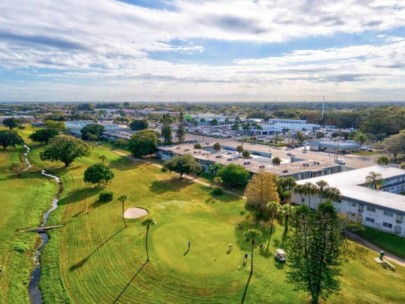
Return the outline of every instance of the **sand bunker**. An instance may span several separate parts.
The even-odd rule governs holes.
[[[146,216],[148,213],[148,211],[144,209],[140,208],[129,208],[125,210],[124,214],[124,218],[131,219],[140,218]]]

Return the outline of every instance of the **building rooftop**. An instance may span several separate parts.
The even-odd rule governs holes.
[[[342,196],[350,199],[367,203],[381,207],[381,206],[405,213],[405,196],[380,190],[371,189],[365,186],[366,177],[371,171],[381,174],[383,179],[393,178],[399,176],[403,176],[405,182],[405,170],[387,166],[372,166],[359,169],[338,173],[331,175],[317,177],[303,180],[296,182],[299,184],[303,184],[307,182],[316,183],[317,181],[324,180],[332,187],[338,188],[340,191]]]
[[[251,155],[252,158],[244,159],[235,151],[223,149],[219,152],[216,153],[208,150],[212,148],[213,143],[211,143],[207,145],[202,144],[203,149],[194,149],[194,144],[185,144],[170,146],[163,146],[159,147],[160,150],[173,152],[175,154],[179,154],[181,155],[189,153],[196,158],[226,165],[232,163],[238,164],[244,167],[251,172],[256,173],[263,171],[269,172],[281,176],[287,176],[304,172],[318,172],[326,168],[338,166],[331,161],[314,161],[310,160],[291,162],[285,160],[284,159],[280,165],[272,165],[271,158],[257,155]]]

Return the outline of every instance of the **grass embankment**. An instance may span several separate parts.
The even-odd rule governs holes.
[[[45,248],[43,259],[45,266],[41,287],[46,290],[45,297],[48,302],[66,301],[70,298],[73,303],[112,303],[119,296],[120,303],[235,303],[240,302],[249,272],[248,266],[242,266],[243,254],[249,251],[249,245],[242,239],[243,231],[251,227],[244,211],[244,202],[235,196],[225,195],[218,198],[212,197],[209,188],[186,180],[180,181],[172,174],[162,172],[153,165],[133,161],[117,154],[105,147],[94,147],[91,157],[77,160],[67,170],[57,163],[41,162],[38,157],[39,149],[34,149],[31,157],[38,167],[44,166],[61,177],[65,185],[59,211],[50,218],[52,223],[64,222],[65,226],[59,231],[52,231],[50,244]],[[343,265],[342,288],[341,294],[332,296],[327,303],[400,303],[405,301],[405,291],[402,287],[405,282],[405,270],[399,267],[395,273],[385,269],[373,261],[375,254],[360,246],[349,243],[351,258]],[[285,282],[285,269],[275,264],[272,254],[264,256],[256,249],[255,272],[248,290],[246,303],[304,303],[308,298],[305,294],[293,291],[293,286]],[[107,163],[114,171],[115,179],[106,189],[115,193],[114,202],[101,204],[96,200],[101,189],[82,183],[83,172],[89,165],[98,162],[101,154],[107,155]],[[115,200],[121,194],[130,195],[125,207],[145,207],[158,224],[150,229],[150,250],[151,262],[145,265],[145,229],[139,220],[129,221],[128,228],[124,229],[120,216],[120,203]],[[282,235],[283,227],[277,226],[271,244],[270,252],[285,245]],[[267,241],[267,228],[263,228],[263,242]],[[227,253],[229,242],[233,244],[233,252]],[[192,241],[190,251],[186,253],[188,241]]]
[[[49,207],[52,199],[56,192],[57,187],[53,182],[48,179],[44,178],[37,172],[27,172],[19,179],[7,169],[14,163],[18,163],[24,151],[22,145],[15,148],[10,148],[6,150],[0,149],[0,199],[1,205],[0,228],[0,268],[4,271],[0,275],[0,303],[29,303],[28,290],[29,277],[33,267],[31,256],[39,236],[35,233],[28,233],[16,232],[17,229],[35,227],[41,223],[42,215]]]
[[[365,230],[358,233],[360,236],[374,244],[384,250],[398,256],[398,257],[405,258],[405,238],[404,238],[391,234],[375,229],[369,227],[365,227]]]

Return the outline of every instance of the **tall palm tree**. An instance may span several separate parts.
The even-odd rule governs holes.
[[[308,196],[308,207],[311,208],[311,196],[312,196],[318,192],[318,188],[313,184],[309,182],[307,182],[303,185],[304,189],[304,194]]]
[[[102,162],[103,164],[107,159],[107,157],[105,155],[101,155],[99,158]]]
[[[127,226],[124,216],[124,210],[125,212],[124,207],[125,202],[128,198],[128,196],[126,195],[121,195],[117,200],[121,202],[122,208],[122,219],[124,223],[125,227],[127,227]]]
[[[274,227],[274,220],[276,216],[280,209],[280,205],[278,202],[272,201],[274,202],[270,202],[267,207],[271,214],[270,227],[270,234],[267,246],[267,250],[269,248]]]
[[[151,218],[147,218],[149,219],[145,219],[142,223],[142,225],[146,227],[146,235],[145,246],[147,258],[147,263],[150,259],[149,260],[148,243],[148,238],[150,226],[154,225],[157,223]]]
[[[284,204],[281,208],[281,212],[284,216],[284,233],[287,233],[289,229],[289,219],[294,215],[295,209],[292,205],[288,204]]]
[[[304,188],[303,185],[299,184],[297,184],[294,189],[294,192],[299,194],[301,199],[300,204],[302,203],[303,199],[304,192]]]
[[[322,180],[318,181],[316,183],[317,187],[318,185],[318,189],[320,196],[320,203],[322,203],[324,196],[326,189],[327,191],[328,183],[326,181]]]
[[[279,194],[283,197],[284,201],[287,197],[289,204],[291,201],[291,193],[292,191],[296,186],[297,185],[295,179],[292,177],[282,177],[280,178],[279,178],[277,183],[279,187],[281,193]]]
[[[336,201],[340,202],[341,198],[341,194],[340,190],[334,187],[329,187],[331,188],[326,189],[324,193],[325,198],[326,198],[332,201]]]
[[[382,175],[379,173],[372,171],[366,177],[366,182],[371,188],[379,190],[383,183]]]

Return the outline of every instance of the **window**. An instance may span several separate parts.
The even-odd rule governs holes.
[[[392,224],[391,223],[383,222],[383,226],[387,228],[392,228]]]
[[[349,200],[348,205],[352,207],[356,207],[356,203],[354,202],[350,202]]]
[[[388,211],[384,211],[384,215],[389,217],[393,217],[393,212]]]
[[[371,212],[375,212],[377,210],[373,207],[367,207],[367,211]]]
[[[364,219],[368,222],[373,223],[376,221],[372,218],[366,217],[366,219]]]

